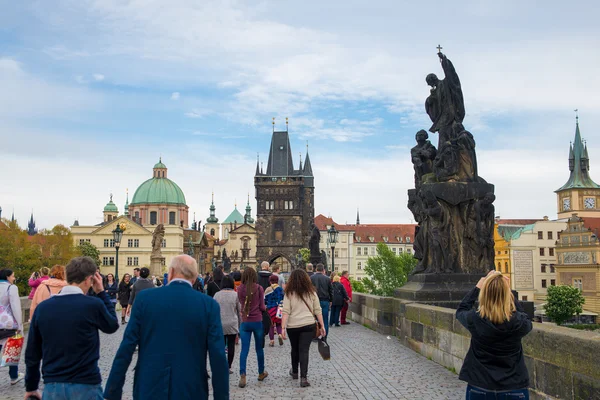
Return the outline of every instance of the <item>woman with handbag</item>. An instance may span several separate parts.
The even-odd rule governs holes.
[[[23,331],[22,315],[20,299],[17,286],[14,284],[15,278],[14,272],[10,269],[4,269],[0,271],[0,329],[4,338],[0,338],[0,350],[4,347],[9,337],[15,333]],[[9,366],[9,373],[11,385],[15,385],[24,378],[24,374],[18,372],[18,366]],[[12,332],[8,337],[4,335]]]
[[[237,293],[242,311],[242,322],[240,326],[240,336],[242,344],[242,348],[240,356],[240,376],[239,387],[243,389],[246,385],[246,365],[250,347],[251,338],[254,336],[255,344],[255,349],[257,354],[258,368],[259,375],[257,380],[262,381],[269,375],[265,370],[263,343],[264,345],[263,320],[263,313],[266,309],[264,301],[264,289],[257,283],[258,275],[255,269],[251,267],[246,267],[242,275],[242,283],[239,287]]]
[[[131,276],[127,273],[123,275],[122,281],[119,284],[118,289],[118,293],[117,297],[122,309],[121,312],[122,316],[121,323],[123,325],[127,323],[126,318],[126,314],[128,306],[131,290],[132,283],[131,282]]]
[[[277,331],[280,347],[284,344],[282,336],[281,320],[282,316],[282,304],[284,296],[283,289],[278,285],[279,277],[274,274],[269,277],[270,286],[265,291],[265,301],[268,314],[270,318],[270,325],[269,334],[270,342],[269,346],[274,348],[274,340],[275,330]]]
[[[283,304],[282,317],[283,339],[289,334],[291,349],[291,360],[292,366],[290,373],[293,379],[298,379],[298,365],[300,365],[300,387],[310,387],[307,377],[310,346],[314,338],[326,335],[322,312],[318,297],[307,273],[301,269],[294,269],[286,285]]]
[[[339,319],[341,311],[345,302],[349,300],[349,298],[344,287],[341,283],[341,278],[336,275],[333,279],[333,298],[331,310],[330,323],[329,321],[330,327],[335,324],[336,327],[340,327],[340,323]]]

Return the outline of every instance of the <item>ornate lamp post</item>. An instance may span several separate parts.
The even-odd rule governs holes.
[[[120,244],[124,231],[118,223],[117,226],[112,232],[113,234],[114,246],[116,249],[115,270],[115,281],[118,282],[118,255]]]
[[[337,242],[339,233],[335,228],[334,224],[332,224],[327,232],[328,234],[328,241],[331,247],[331,272],[335,271],[334,266],[334,254],[335,246]]]

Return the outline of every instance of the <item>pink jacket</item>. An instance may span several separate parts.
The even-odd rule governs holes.
[[[28,297],[29,299],[33,299],[35,294],[36,290],[41,283],[42,282],[46,280],[50,279],[49,276],[45,276],[35,279],[31,279],[27,282],[32,289]]]

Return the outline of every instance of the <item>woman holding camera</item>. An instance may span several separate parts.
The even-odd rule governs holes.
[[[32,289],[28,297],[30,300],[34,298],[35,293],[39,285],[44,281],[50,279],[49,274],[50,270],[46,267],[42,267],[40,272],[33,272],[29,279],[28,284]]]
[[[524,358],[521,339],[532,330],[532,323],[520,304],[514,297],[509,285],[509,279],[497,271],[490,271],[485,278],[481,278],[477,285],[463,299],[456,313],[456,317],[471,334],[471,343],[458,378],[468,383],[466,400],[484,399],[511,398],[529,399],[529,377]],[[472,308],[477,300],[480,304],[476,310]]]

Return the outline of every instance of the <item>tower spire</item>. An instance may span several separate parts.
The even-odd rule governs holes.
[[[359,209],[357,207],[357,212],[356,225],[360,225]]]
[[[211,204],[209,208],[210,212],[210,215],[206,220],[207,223],[218,223],[218,219],[215,214],[216,206],[215,208],[214,201],[214,192],[212,192],[212,197]]]
[[[257,151],[257,160],[255,176],[258,176],[260,174],[259,165],[259,154]]]

